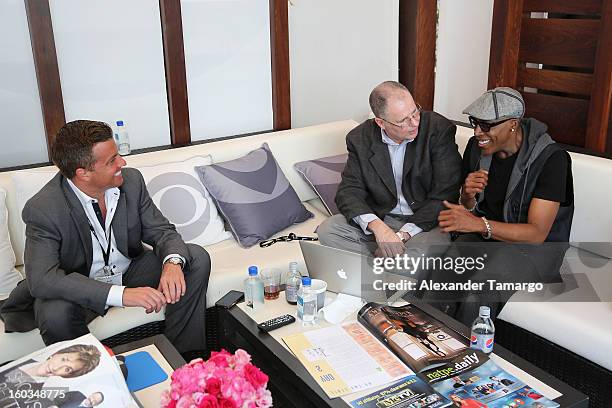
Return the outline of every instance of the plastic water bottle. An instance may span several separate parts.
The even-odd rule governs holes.
[[[116,126],[114,130],[114,138],[116,143],[118,147],[118,153],[123,156],[130,154],[131,150],[127,128],[122,120],[118,120],[116,123]]]
[[[481,306],[479,310],[479,315],[472,324],[471,331],[470,346],[472,349],[476,349],[488,354],[493,350],[494,342],[494,336],[495,328],[490,316],[490,308],[487,306]]]
[[[311,288],[311,277],[302,277],[302,284],[298,290],[297,299],[297,316],[301,319],[304,326],[312,325],[316,324],[317,302],[317,296]]]
[[[264,286],[263,281],[259,278],[258,274],[258,270],[257,266],[250,266],[248,269],[249,277],[245,279],[244,284],[245,302],[247,306],[253,308],[254,310],[258,310],[263,307],[264,303]]]
[[[289,262],[289,270],[286,276],[285,296],[288,303],[295,305],[297,302],[297,295],[301,282],[302,278],[300,273],[297,268],[297,262]]]

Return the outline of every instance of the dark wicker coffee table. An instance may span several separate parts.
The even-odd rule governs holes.
[[[270,376],[269,387],[273,395],[275,407],[348,407],[341,398],[329,399],[324,392],[297,359],[276,339],[269,334],[259,331],[256,322],[237,305],[229,309],[219,308],[219,340],[222,347],[232,352],[239,348],[246,349],[253,357],[254,363]],[[494,351],[497,355],[563,394],[555,400],[561,407],[580,408],[588,408],[588,397],[537,367],[500,346],[496,343]],[[468,328],[436,309],[426,304],[417,305],[431,315],[456,331],[467,336],[469,332]]]

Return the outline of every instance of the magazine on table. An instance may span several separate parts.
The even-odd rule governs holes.
[[[421,372],[423,376],[435,390],[452,401],[456,407],[490,408],[504,408],[511,407],[532,408],[554,408],[560,405],[545,397],[539,392],[499,367],[482,352],[475,350],[469,350],[446,364]]]
[[[424,381],[415,375],[410,375],[383,388],[362,397],[346,401],[354,408],[441,408],[450,406],[452,402],[434,390]]]
[[[88,406],[104,408],[134,408],[139,407],[128,390],[125,380],[116,360],[93,335],[88,334],[74,340],[59,342],[0,367],[0,408],[52,408]]]
[[[418,372],[433,366],[443,364],[458,356],[469,347],[469,340],[460,334],[451,329],[416,306],[411,304],[399,306],[388,306],[370,302],[363,307],[358,313],[358,320],[385,344],[406,364],[414,370]]]

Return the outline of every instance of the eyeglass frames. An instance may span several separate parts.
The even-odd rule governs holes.
[[[286,236],[281,236],[276,238],[262,241],[258,245],[263,248],[268,247],[272,245],[277,242],[289,242],[297,240],[312,241],[318,241],[318,237],[311,237],[299,236],[294,233],[290,233]]]
[[[417,102],[416,106],[416,110],[411,114],[399,123],[395,123],[387,120],[381,117],[380,119],[385,122],[389,124],[397,127],[401,129],[403,129],[407,127],[414,121],[418,119],[420,119],[420,115],[423,109]]]
[[[498,122],[490,123],[485,122],[481,121],[478,119],[471,116],[468,117],[470,123],[474,128],[474,130],[477,126],[480,127],[481,131],[485,132],[489,132],[491,128],[495,127],[501,124],[513,119],[513,118],[503,120]]]

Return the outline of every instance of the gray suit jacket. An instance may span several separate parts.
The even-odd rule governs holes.
[[[26,226],[25,265],[26,280],[21,282],[2,306],[0,313],[7,331],[23,331],[34,327],[32,308],[34,298],[47,299],[63,299],[80,305],[100,315],[104,313],[107,298],[111,285],[90,279],[89,274],[93,255],[92,240],[87,217],[80,202],[63,176],[59,173],[25,204],[22,216]],[[135,258],[143,252],[143,242],[152,246],[157,256],[161,259],[170,254],[179,254],[189,261],[188,249],[173,225],[162,215],[149,196],[142,176],[136,169],[124,168],[122,172],[124,180],[119,200],[112,223],[118,250],[128,258]],[[29,313],[32,317],[26,322],[20,320],[29,315],[23,313]]]
[[[402,179],[402,191],[414,214],[405,221],[415,224],[425,231],[429,231],[437,225],[438,214],[444,207],[442,201],[458,202],[461,181],[461,159],[455,140],[456,126],[446,118],[434,112],[424,111],[421,116],[418,134],[415,140],[407,145],[404,160]],[[348,158],[336,196],[336,203],[341,213],[350,221],[357,215],[373,213],[382,219],[397,205],[397,193],[388,148],[381,138],[380,128],[371,118],[350,131],[346,138]]]

